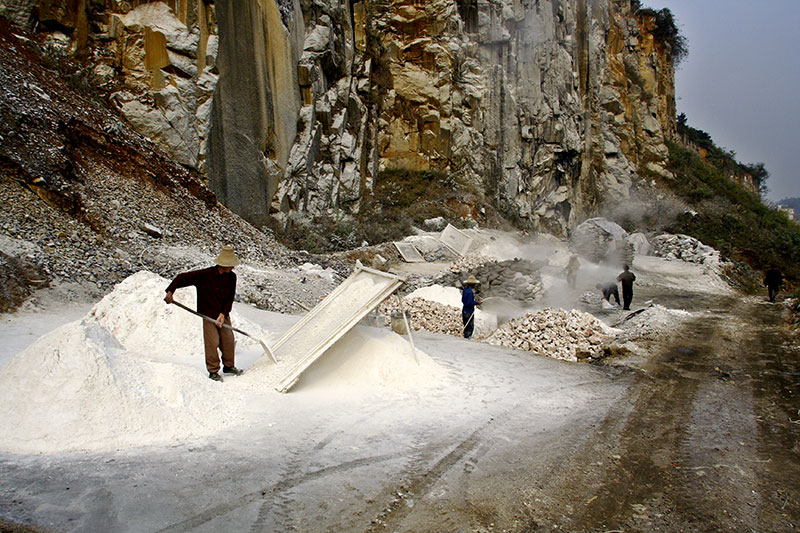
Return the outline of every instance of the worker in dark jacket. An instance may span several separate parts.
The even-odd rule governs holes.
[[[620,301],[618,289],[616,282],[610,282],[605,284],[596,284],[597,289],[601,290],[604,299],[610,303],[611,296],[614,296],[617,305],[619,305]]]
[[[201,314],[217,319],[215,323],[203,319],[203,331],[206,365],[210,378],[216,381],[222,381],[220,374],[220,357],[218,350],[222,352],[222,373],[237,375],[243,373],[235,365],[235,346],[233,333],[231,329],[223,327],[223,324],[231,325],[230,315],[234,299],[237,279],[232,269],[241,263],[234,253],[233,247],[226,244],[215,261],[215,266],[179,274],[166,289],[165,301],[172,304],[174,291],[179,288],[194,286],[197,292],[197,311]]]
[[[768,288],[769,300],[771,302],[775,302],[775,299],[783,283],[783,277],[781,272],[776,268],[773,265],[765,274],[763,285]]]
[[[633,294],[633,283],[637,277],[629,270],[629,266],[626,264],[623,268],[623,272],[618,275],[617,280],[622,286],[623,308],[625,310],[629,310]]]
[[[479,282],[472,274],[468,279],[463,282],[464,288],[462,292],[462,322],[464,326],[463,333],[463,337],[468,339],[472,336],[474,328],[474,317],[475,309],[481,302],[476,299],[474,290]]]

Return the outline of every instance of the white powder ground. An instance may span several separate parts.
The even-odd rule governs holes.
[[[80,321],[68,323],[39,338],[7,363],[0,378],[0,401],[8,413],[6,424],[15,430],[0,432],[0,449],[15,452],[56,452],[109,449],[161,444],[213,434],[228,426],[241,423],[249,411],[272,402],[278,393],[273,389],[287,368],[271,363],[257,342],[237,334],[237,361],[256,361],[243,376],[226,378],[223,384],[209,380],[205,369],[200,318],[162,301],[168,281],[150,272],[140,272],[121,282]],[[307,382],[380,387],[430,386],[445,375],[426,354],[418,351],[416,362],[408,341],[390,331],[359,327],[347,334],[310,368]],[[279,335],[264,330],[233,311],[233,325],[271,344]],[[194,309],[194,288],[176,290],[175,298]]]

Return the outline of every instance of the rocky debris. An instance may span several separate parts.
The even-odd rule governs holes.
[[[433,282],[440,285],[461,287],[463,281],[473,274],[481,283],[477,288],[480,298],[499,297],[524,302],[531,302],[540,297],[544,290],[540,270],[542,265],[537,262],[518,258],[505,261],[498,261],[479,255],[468,255],[458,260],[450,268],[448,272],[438,275]]]
[[[248,264],[237,267],[235,271],[238,277],[237,296],[239,300],[267,310],[288,314],[304,314],[315,306],[345,278],[331,269],[325,269],[318,265],[306,263],[297,267],[278,269]]]
[[[678,259],[683,261],[707,265],[714,267],[719,265],[721,260],[720,253],[712,247],[705,245],[700,241],[692,237],[681,234],[663,234],[651,239],[652,255],[672,259]]]
[[[661,338],[665,334],[678,330],[683,322],[691,317],[691,313],[683,310],[670,309],[658,304],[651,304],[639,313],[632,313],[623,318],[616,326],[621,331],[616,340],[621,343],[631,341],[654,340]]]
[[[490,262],[494,261],[494,259],[490,257],[477,254],[469,254],[458,258],[449,268],[450,273],[461,274],[481,267]]]
[[[33,44],[19,39],[0,18],[0,194],[4,204],[0,214],[0,251],[17,262],[24,262],[37,270],[37,285],[80,286],[88,290],[84,297],[95,299],[132,274],[145,269],[169,279],[179,272],[211,265],[223,244],[232,244],[244,265],[240,270],[240,299],[278,312],[299,312],[293,300],[314,304],[332,288],[333,282],[293,270],[305,262],[313,262],[346,276],[352,264],[334,260],[319,261],[305,253],[286,251],[269,232],[257,229],[224,207],[193,173],[169,160],[158,147],[132,132],[114,113],[56,71],[43,66]],[[290,271],[287,275],[276,275],[278,269]]]
[[[628,233],[619,225],[604,218],[599,217],[588,219],[576,227],[570,239],[570,246],[580,255],[587,258],[596,263],[606,263],[620,267],[625,264],[632,266],[634,257],[634,244],[630,242]],[[638,237],[635,242],[639,243]]]
[[[516,318],[501,326],[485,340],[489,344],[505,346],[567,361],[594,360],[602,358],[604,353],[603,346],[615,335],[614,331],[590,314],[576,310],[566,311],[562,309],[548,308]]]
[[[29,297],[34,290],[47,284],[47,280],[36,266],[26,261],[8,255],[0,251],[0,312],[7,312],[14,309],[21,304]]]
[[[410,327],[414,330],[424,330],[436,333],[458,336],[463,335],[463,326],[461,308],[418,297],[406,297],[401,301]],[[395,296],[384,301],[378,308],[379,314],[384,317],[384,325],[393,326],[393,320],[402,319],[399,302]],[[479,315],[480,311],[476,311],[474,337],[480,338],[488,334],[493,328],[494,323],[484,320]]]
[[[403,298],[403,305],[410,327],[415,330],[421,330],[458,336],[462,334],[463,326],[461,318],[461,310],[456,307],[443,304],[420,298]],[[378,308],[380,314],[384,316],[386,326],[391,325],[392,315],[401,311],[397,298],[388,298]]]

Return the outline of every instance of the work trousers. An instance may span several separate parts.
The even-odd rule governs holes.
[[[474,311],[470,312],[462,311],[462,322],[464,325],[463,337],[468,339],[472,336],[474,328]]]
[[[769,298],[770,302],[775,302],[775,299],[779,291],[779,287],[768,286],[768,290]]]
[[[623,287],[622,295],[623,297],[623,310],[629,310],[633,295],[633,290]]]
[[[615,287],[615,289],[611,291],[607,294],[608,295],[604,294],[605,299],[610,303],[611,303],[611,297],[613,296],[616,302],[616,304],[620,304],[620,299],[619,294],[617,289]]]
[[[231,329],[216,326],[216,324],[203,319],[203,330],[206,366],[209,373],[218,373],[220,369],[220,356],[218,350],[222,352],[222,365],[229,367],[235,366],[234,356],[235,350],[235,342],[233,332]],[[224,323],[231,325],[230,319],[226,318]]]

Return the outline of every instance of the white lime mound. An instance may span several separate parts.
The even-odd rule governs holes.
[[[0,402],[7,412],[6,431],[0,432],[0,450],[23,453],[49,453],[159,445],[208,436],[245,421],[246,414],[258,406],[271,405],[277,392],[273,388],[287,370],[286,364],[272,365],[264,355],[245,375],[226,379],[223,384],[208,379],[205,367],[200,318],[162,301],[168,280],[149,272],[138,272],[118,285],[82,319],[62,326],[39,338],[5,365],[0,380]],[[355,328],[336,343],[303,377],[303,382],[396,388],[428,386],[445,375],[443,370],[425,354],[417,350],[415,359],[407,340],[388,330]],[[269,343],[278,337],[233,312],[232,324]],[[236,333],[237,358],[246,347],[264,353],[258,342]],[[176,290],[176,299],[194,308],[194,288]],[[299,403],[303,395],[286,395]]]
[[[153,360],[124,348],[111,333],[88,316],[83,320],[64,325],[39,339],[9,362],[0,378],[0,401],[8,412],[7,429],[0,436],[0,449],[21,452],[53,452],[133,446],[169,442],[215,432],[232,420],[219,411],[221,406],[236,403],[230,392],[217,387],[204,374],[184,365]]]
[[[433,386],[445,378],[445,371],[426,354],[418,349],[412,350],[411,345],[406,339],[390,330],[366,327],[356,327],[350,331],[336,343],[301,377],[300,384],[310,383],[335,387],[380,387],[396,389],[421,388]]]

